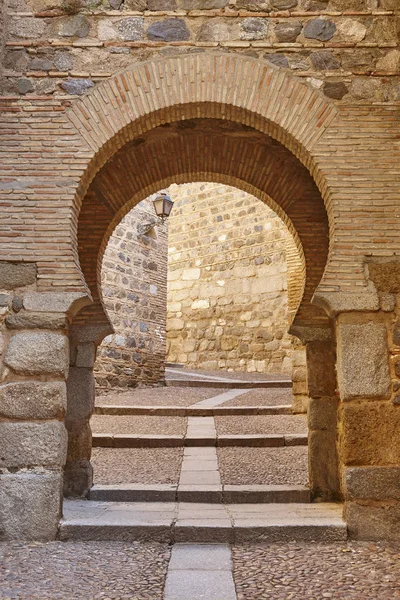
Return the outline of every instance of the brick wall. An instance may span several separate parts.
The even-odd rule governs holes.
[[[166,225],[158,225],[144,235],[145,225],[156,221],[151,199],[143,201],[123,219],[112,235],[103,258],[102,275],[102,295],[105,308],[116,333],[108,336],[98,349],[95,367],[96,384],[101,387],[116,386],[122,387],[133,386],[139,382],[145,384],[153,384],[162,380],[164,375],[165,351],[165,324],[167,281],[167,234]]]
[[[191,368],[222,369],[278,373],[291,373],[291,336],[287,335],[288,317],[286,258],[286,246],[291,235],[276,214],[255,197],[228,186],[208,183],[172,186],[169,191],[176,202],[169,223],[167,355],[169,361],[183,363]],[[300,290],[303,283],[301,270],[297,274]],[[293,251],[293,265],[297,257]],[[291,278],[296,281],[296,272]]]

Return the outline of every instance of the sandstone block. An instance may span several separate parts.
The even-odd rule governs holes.
[[[398,525],[400,518],[400,503],[386,503],[360,504],[356,502],[348,502],[345,506],[345,510],[344,517],[347,523],[349,535],[351,539],[372,541],[377,540],[393,540],[398,541],[400,538],[400,531]]]
[[[390,499],[400,500],[400,467],[391,467],[353,467],[344,469],[344,488],[346,499],[350,500],[359,499],[382,500],[392,500]]]
[[[367,30],[364,24],[360,22],[350,18],[346,18],[337,25],[337,32],[347,41],[356,43],[361,41],[365,38]]]
[[[60,472],[50,471],[43,471],[37,472],[33,470],[26,472],[0,474],[0,540],[27,540],[50,541],[56,538],[61,511],[62,478]]]
[[[324,501],[331,501],[340,499],[340,483],[338,471],[338,459],[336,441],[336,431],[317,430],[309,432],[308,442],[310,486],[314,497]]]
[[[389,402],[366,401],[360,404],[347,403],[340,406],[342,437],[342,458],[344,463],[348,465],[391,465],[400,463],[400,438],[398,434],[400,430],[400,411],[398,406],[394,406]]]
[[[385,324],[370,322],[365,324],[339,324],[338,329],[338,350],[337,371],[340,393],[342,400],[349,400],[353,398],[388,398],[390,391],[390,380],[388,362],[387,332]]]
[[[5,356],[5,364],[17,373],[26,374],[51,374],[55,375],[66,376],[68,372],[69,359],[68,346],[68,338],[61,333],[47,332],[25,332],[17,333],[12,336],[7,348]]]
[[[37,273],[36,264],[30,263],[26,264],[18,263],[0,262],[0,289],[5,290],[15,289],[27,286],[35,283],[36,281]]]
[[[63,382],[49,382],[21,381],[0,385],[0,416],[10,419],[43,419],[62,418],[65,414],[67,406],[66,384]]]
[[[75,367],[70,367],[67,383],[67,395],[68,399],[67,412],[67,421],[79,421],[89,419],[94,409],[95,391],[95,385],[93,371],[90,369]]]
[[[36,466],[53,467],[61,467],[65,464],[67,448],[67,433],[63,423],[55,420],[42,423],[12,422],[0,422],[0,467],[10,469]]]
[[[205,21],[202,25],[196,37],[196,41],[207,41],[214,42],[227,41],[231,39],[230,29],[226,23],[207,21]]]
[[[331,431],[336,433],[337,427],[337,414],[339,402],[337,398],[324,397],[322,398],[314,398],[310,399],[308,414],[308,424],[310,430],[322,430]]]
[[[173,41],[184,41],[190,39],[190,32],[184,20],[179,18],[171,18],[153,23],[147,30],[147,35],[150,40],[170,42]]]

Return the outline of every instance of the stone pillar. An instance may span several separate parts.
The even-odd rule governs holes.
[[[64,424],[67,398],[66,393],[66,380],[68,373],[68,318],[71,307],[83,297],[79,294],[39,293],[35,291],[36,283],[36,266],[0,262],[0,289],[6,293],[0,293],[0,539],[19,539],[50,540],[55,539],[62,510],[62,482],[67,446],[67,434]]]
[[[305,365],[294,369],[294,392],[300,391],[296,385],[296,379],[301,380],[301,392],[294,399],[294,412],[308,412],[308,422],[309,426],[308,441],[309,476],[311,492],[314,500],[321,501],[332,501],[341,499],[338,452],[337,447],[337,416],[339,400],[336,390],[335,354],[332,330],[329,326],[322,327],[306,325],[297,325],[290,331],[299,338],[303,344],[301,352],[294,360],[298,363],[301,359]]]
[[[292,378],[293,384],[292,391],[293,395],[292,408],[294,414],[298,414],[307,413],[309,401],[307,378],[307,366],[306,347],[299,343],[294,343],[292,353]]]
[[[89,421],[94,409],[95,393],[95,383],[93,369],[97,348],[103,338],[112,331],[108,322],[104,324],[82,325],[75,325],[71,326],[70,347],[70,366],[67,384],[67,392],[68,400],[67,404],[66,425],[68,432],[68,448],[64,479],[64,495],[68,497],[82,497],[86,495],[93,482],[93,470],[90,462],[92,445],[92,436]]]
[[[340,314],[337,319],[337,350],[338,354],[337,369],[341,402],[340,409],[340,455],[342,466],[342,478],[345,501],[345,516],[351,537],[358,539],[400,539],[400,403],[398,393],[399,387],[400,321],[395,322],[396,312],[386,313],[381,302],[381,310],[374,312]],[[391,385],[391,371],[393,380]]]

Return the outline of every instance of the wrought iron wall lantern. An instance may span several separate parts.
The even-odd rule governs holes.
[[[163,192],[157,195],[153,202],[153,206],[156,214],[158,218],[158,221],[154,221],[147,223],[141,224],[138,229],[139,229],[139,235],[146,235],[158,224],[164,224],[170,215],[173,207],[174,203],[168,194]]]

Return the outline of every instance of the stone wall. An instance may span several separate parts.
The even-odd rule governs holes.
[[[174,211],[169,223],[167,352],[168,361],[183,363],[190,368],[238,370],[252,372],[291,373],[291,337],[287,334],[288,316],[286,267],[286,245],[290,234],[280,218],[257,198],[229,186],[209,183],[194,184],[170,187],[170,193],[175,200]]]
[[[103,258],[102,271],[102,292],[104,305],[116,334],[107,336],[98,349],[95,367],[96,385],[103,387],[115,386],[124,387],[134,386],[138,383],[153,384],[162,381],[164,376],[165,351],[165,326],[167,282],[167,232],[166,225],[158,224],[144,235],[146,224],[157,222],[150,197],[143,201],[127,214],[115,231],[110,240]]]
[[[398,0],[8,0],[9,21],[4,94],[68,95],[82,94],[102,80],[134,63],[157,56],[218,50],[247,54],[256,58],[264,58],[274,65],[294,73],[335,101],[357,101],[392,102],[400,99],[398,34],[400,21]]]

